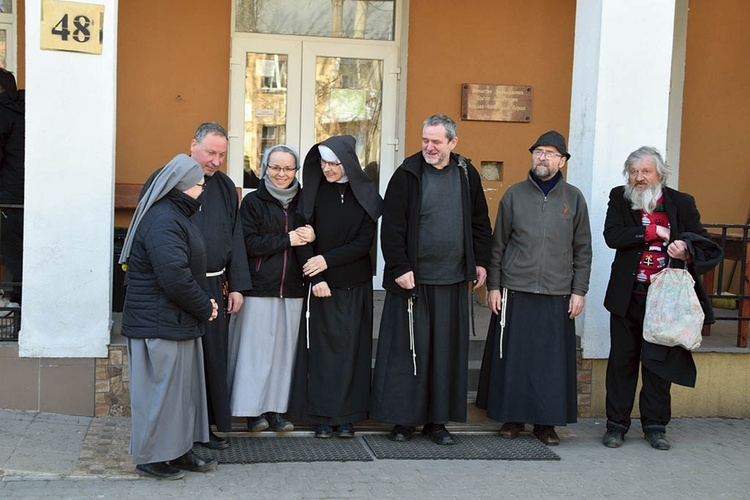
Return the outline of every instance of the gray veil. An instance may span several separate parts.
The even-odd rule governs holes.
[[[203,169],[196,160],[184,154],[179,154],[160,170],[151,183],[141,195],[136,208],[121,251],[120,264],[127,262],[138,226],[146,212],[150,209],[152,205],[162,198],[173,189],[184,191],[198,184],[204,175]]]

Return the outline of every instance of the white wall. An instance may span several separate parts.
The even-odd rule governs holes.
[[[111,278],[112,274],[116,89],[117,0],[99,0],[91,3],[105,4],[103,51],[101,55],[58,51],[40,50],[41,1],[26,2],[26,171],[24,264],[22,326],[19,338],[19,355],[23,357],[106,357],[110,333],[111,315]]]
[[[676,8],[687,9],[686,1],[662,0],[655,2],[651,0],[578,0],[577,5],[569,148],[573,156],[568,172],[568,181],[581,188],[589,203],[594,256],[590,289],[582,319],[578,323],[585,358],[607,358],[609,349],[609,315],[602,305],[614,252],[607,247],[602,236],[609,191],[615,186],[623,184],[622,167],[629,153],[643,145],[654,146],[664,153],[667,146]],[[684,37],[681,56],[684,63]]]

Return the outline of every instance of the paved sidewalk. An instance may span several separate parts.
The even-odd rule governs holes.
[[[554,449],[562,460],[533,462],[435,460],[413,461],[377,460],[372,462],[255,464],[251,465],[219,465],[217,470],[206,474],[188,473],[185,479],[176,481],[157,481],[140,478],[134,474],[127,453],[129,418],[88,418],[30,412],[0,410],[0,497],[27,498],[174,498],[178,497],[299,499],[304,498],[539,498],[750,498],[750,419],[676,419],[668,428],[673,450],[663,453],[650,448],[639,431],[632,430],[622,448],[614,450],[603,447],[599,442],[604,429],[602,419],[582,419],[579,423],[560,429],[561,445]]]

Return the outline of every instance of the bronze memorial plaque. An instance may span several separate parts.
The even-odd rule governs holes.
[[[462,84],[462,110],[461,115],[463,120],[475,120],[521,122],[531,122],[532,99],[533,91],[531,86],[519,86],[476,84]]]

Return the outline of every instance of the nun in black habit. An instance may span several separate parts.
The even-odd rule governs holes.
[[[289,414],[310,423],[317,424],[316,438],[330,438],[334,433],[343,438],[354,437],[353,423],[368,418],[372,350],[373,300],[372,280],[373,266],[370,252],[376,233],[376,222],[382,212],[382,200],[375,186],[362,169],[356,153],[354,136],[333,136],[311,148],[305,159],[303,170],[304,193],[301,208],[304,218],[314,227],[317,237],[314,243],[315,255],[304,264],[303,271],[313,285],[307,303],[309,317],[301,324]]]

